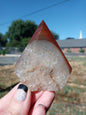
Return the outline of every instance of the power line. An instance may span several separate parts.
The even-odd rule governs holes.
[[[56,3],[46,7],[40,9],[27,14],[21,17],[26,17],[37,13],[50,8],[56,6],[60,4],[62,4],[69,1],[70,0],[63,0],[63,1]]]
[[[39,12],[46,10],[55,6],[58,6],[59,5],[67,2],[71,0],[64,0],[60,2],[58,2],[56,3],[48,6],[34,11],[20,17],[21,18],[22,18],[33,15]],[[5,22],[1,24],[0,25],[1,26],[3,26],[12,22],[13,21],[7,21],[9,22]]]

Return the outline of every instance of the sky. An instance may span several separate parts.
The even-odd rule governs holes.
[[[69,37],[74,37],[72,38],[78,39],[80,35],[80,30],[82,31],[82,35],[83,39],[86,38],[86,0],[0,0],[0,33],[1,33],[5,34],[8,30],[11,25],[12,21],[14,21],[18,19],[21,19],[25,21],[28,20],[34,21],[38,26],[40,24],[42,20],[44,20],[50,30],[58,34],[60,40],[65,39]]]

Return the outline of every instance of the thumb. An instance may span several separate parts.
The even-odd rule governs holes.
[[[15,95],[14,95],[12,100],[7,110],[4,115],[27,115],[29,111],[31,102],[31,93],[28,89],[27,86],[23,85],[25,84],[20,84],[17,89]]]

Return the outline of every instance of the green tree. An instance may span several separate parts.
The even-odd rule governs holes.
[[[24,36],[25,38],[30,37],[32,37],[33,34],[37,28],[37,25],[32,21],[27,20],[25,23],[24,30]]]
[[[15,46],[13,47],[18,46],[20,47],[22,43],[20,42],[28,41],[28,38],[32,37],[33,34],[37,27],[37,25],[33,22],[28,20],[24,22],[23,20],[17,20],[13,22],[11,26],[10,25],[8,32],[7,33],[9,40],[9,44],[8,42],[7,46],[12,46],[10,47]]]
[[[69,37],[65,39],[68,39],[66,40],[75,39],[73,37]]]
[[[5,47],[7,42],[7,38],[5,34],[4,36],[1,32],[0,35],[0,45],[1,47]]]
[[[31,38],[29,37],[30,38],[26,38],[22,39],[20,46],[23,47],[25,47],[27,45]]]
[[[51,32],[52,34],[55,39],[58,40],[59,39],[59,35],[52,31]]]
[[[22,20],[16,20],[16,22],[15,20],[9,28],[8,32],[8,36],[10,40],[10,42],[14,41],[15,40],[20,41],[23,36],[22,36],[24,28],[24,21]]]
[[[82,48],[80,48],[79,52],[82,53],[84,53],[86,51]]]
[[[9,28],[7,33],[6,34],[7,38],[9,38],[9,43],[8,41],[7,46],[12,47],[25,47],[28,43],[28,42],[37,28],[37,25],[32,21],[26,20],[28,21],[19,20],[15,20],[17,21],[13,21],[13,22]],[[55,32],[52,32],[53,35],[56,40],[60,38],[59,37]]]
[[[67,53],[71,53],[71,51],[69,47],[67,50]]]
[[[1,47],[2,37],[3,39],[3,34],[1,32],[0,35],[0,45]]]

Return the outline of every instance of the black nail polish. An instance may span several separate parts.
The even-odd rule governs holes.
[[[27,94],[28,88],[26,85],[22,84],[21,83],[18,87],[18,89],[23,89]]]

